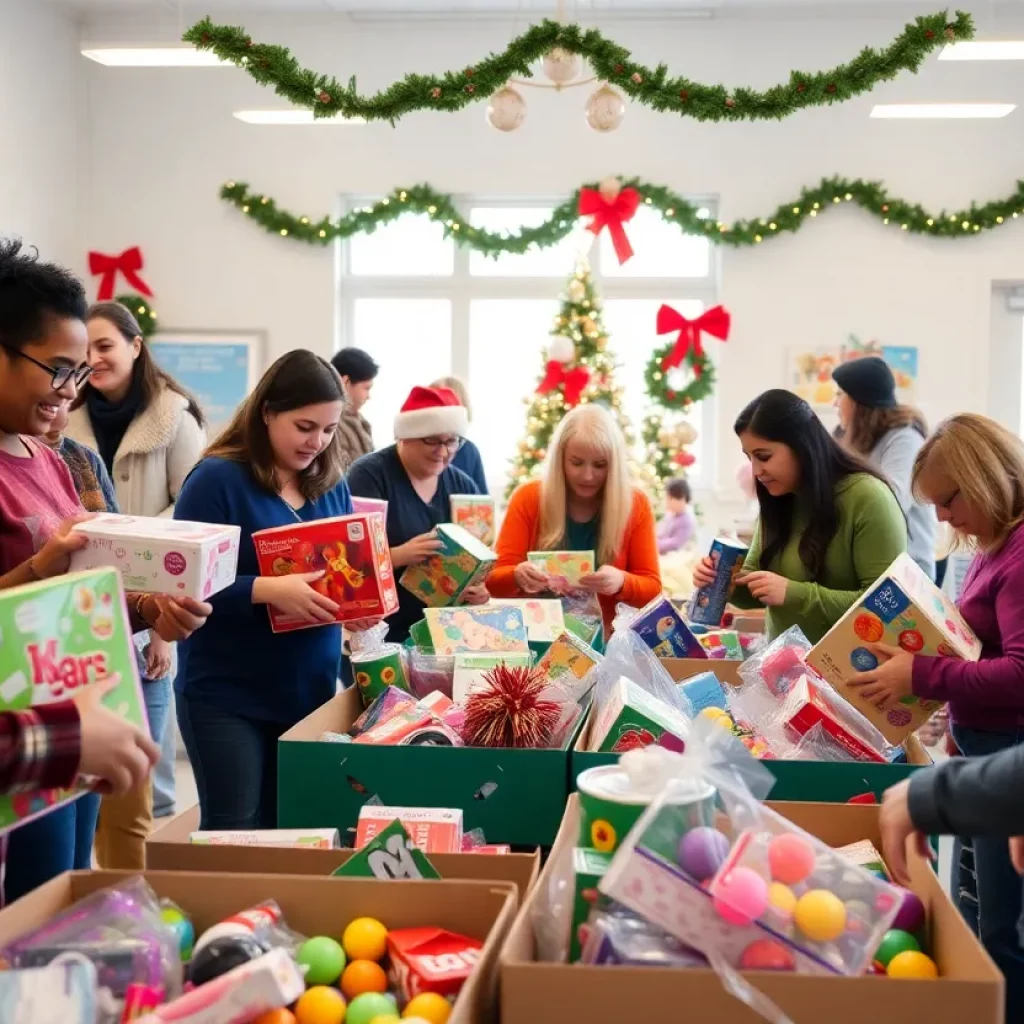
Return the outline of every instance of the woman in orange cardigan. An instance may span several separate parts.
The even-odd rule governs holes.
[[[662,592],[653,513],[646,497],[633,487],[628,468],[628,453],[623,435],[608,410],[595,404],[577,406],[564,417],[553,435],[542,478],[522,485],[512,495],[497,542],[498,559],[486,585],[494,597],[522,597],[550,591],[549,579],[539,566],[527,561],[527,552],[538,550],[595,551],[597,570],[581,580],[581,587],[597,595],[603,612],[605,638],[609,635],[617,603],[641,607]]]

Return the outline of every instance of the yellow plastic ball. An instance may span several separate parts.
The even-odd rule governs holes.
[[[925,954],[918,951],[908,950],[895,955],[890,961],[887,968],[887,975],[892,978],[927,980],[936,979],[939,975],[937,966],[933,960]]]
[[[347,1006],[343,997],[336,989],[326,986],[313,986],[306,991],[295,1004],[294,1013],[296,1024],[342,1024],[345,1018]]]
[[[452,1006],[443,996],[432,992],[424,992],[410,1000],[403,1012],[403,1018],[421,1018],[432,1024],[445,1024],[452,1012]]]
[[[401,1024],[400,1019],[396,1014],[387,1014],[374,1017],[368,1024]]]
[[[809,891],[798,899],[794,911],[794,920],[800,931],[812,941],[827,942],[835,940],[845,931],[847,914],[845,905],[835,894],[827,890],[819,889]]]
[[[769,905],[773,908],[783,917],[787,919],[792,917],[798,902],[795,894],[789,887],[780,882],[771,882],[768,888],[768,897]]]
[[[733,721],[729,713],[722,709],[717,707],[710,707],[702,710],[699,714],[723,728],[732,730]]]
[[[350,960],[365,960],[378,961],[384,957],[386,950],[387,928],[378,920],[367,917],[354,919],[345,929],[342,939],[342,945]]]

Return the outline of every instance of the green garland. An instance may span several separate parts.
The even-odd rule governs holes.
[[[687,352],[682,365],[690,369],[693,374],[691,382],[681,389],[669,387],[669,374],[662,370],[662,363],[675,346],[674,341],[655,350],[647,364],[644,373],[647,393],[653,400],[666,409],[684,411],[691,405],[709,397],[714,390],[715,378],[714,365],[706,355],[696,356],[692,350]]]
[[[852,202],[887,224],[915,234],[944,238],[960,238],[995,228],[1024,213],[1024,181],[1018,181],[1011,195],[963,210],[932,213],[921,206],[890,195],[879,182],[834,177],[802,190],[798,198],[781,205],[769,216],[735,221],[731,226],[702,217],[700,208],[670,189],[634,178],[621,181],[623,186],[638,189],[645,203],[685,234],[705,237],[712,242],[733,247],[752,246],[786,233],[794,233],[819,214],[845,202]],[[553,210],[545,223],[511,232],[493,232],[467,224],[450,196],[424,184],[398,189],[375,204],[356,210],[336,221],[324,216],[316,220],[284,211],[270,197],[250,191],[246,183],[227,182],[219,195],[269,232],[311,244],[328,245],[332,240],[371,231],[409,214],[426,215],[458,244],[492,257],[505,253],[522,254],[531,248],[549,248],[565,238],[577,225],[579,189]],[[582,187],[598,188],[597,183]]]
[[[157,315],[148,300],[137,294],[125,294],[116,297],[116,301],[127,308],[138,322],[143,338],[147,339],[157,331]]]
[[[334,78],[301,67],[286,47],[255,43],[242,28],[215,24],[207,17],[186,30],[183,39],[243,68],[259,84],[272,86],[278,94],[297,106],[312,109],[316,117],[344,117],[395,122],[405,115],[418,110],[456,111],[489,97],[514,77],[532,77],[531,65],[556,47],[585,57],[599,79],[611,83],[633,99],[656,110],[707,121],[780,120],[801,109],[846,101],[905,71],[916,72],[927,55],[952,40],[970,40],[975,32],[971,15],[958,11],[951,22],[944,11],[915,19],[882,51],[865,48],[850,62],[821,73],[791,72],[788,82],[763,91],[704,84],[681,77],[670,77],[664,63],[652,69],[633,60],[629,51],[593,29],[546,20],[513,39],[504,50],[467,67],[438,76],[411,74],[375,95],[360,95],[353,76],[345,86]]]

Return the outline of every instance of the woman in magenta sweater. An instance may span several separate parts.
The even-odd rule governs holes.
[[[983,644],[978,662],[908,654],[898,649],[880,646],[877,653],[888,658],[879,668],[857,677],[864,696],[884,706],[910,695],[949,702],[952,738],[959,753],[972,757],[995,753],[1024,742],[1024,445],[1019,438],[986,417],[962,413],[943,422],[921,449],[914,464],[913,485],[917,497],[934,505],[940,521],[949,522],[961,540],[976,546],[977,553],[965,580],[958,609]],[[1024,1021],[1024,959],[1019,930],[1024,905],[1022,883],[1012,865],[1005,838],[963,837],[955,844],[952,889],[961,911],[1007,979],[1007,1020]],[[890,816],[898,810],[914,831],[915,806],[923,828],[934,782],[926,770],[886,795]]]

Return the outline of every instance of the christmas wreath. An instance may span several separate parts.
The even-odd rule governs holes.
[[[645,380],[648,394],[655,403],[667,409],[684,409],[710,396],[715,388],[715,367],[705,353],[688,352],[680,365],[689,368],[693,378],[683,387],[671,386],[672,370],[663,370],[664,361],[671,355],[675,343],[656,349],[645,369]]]

